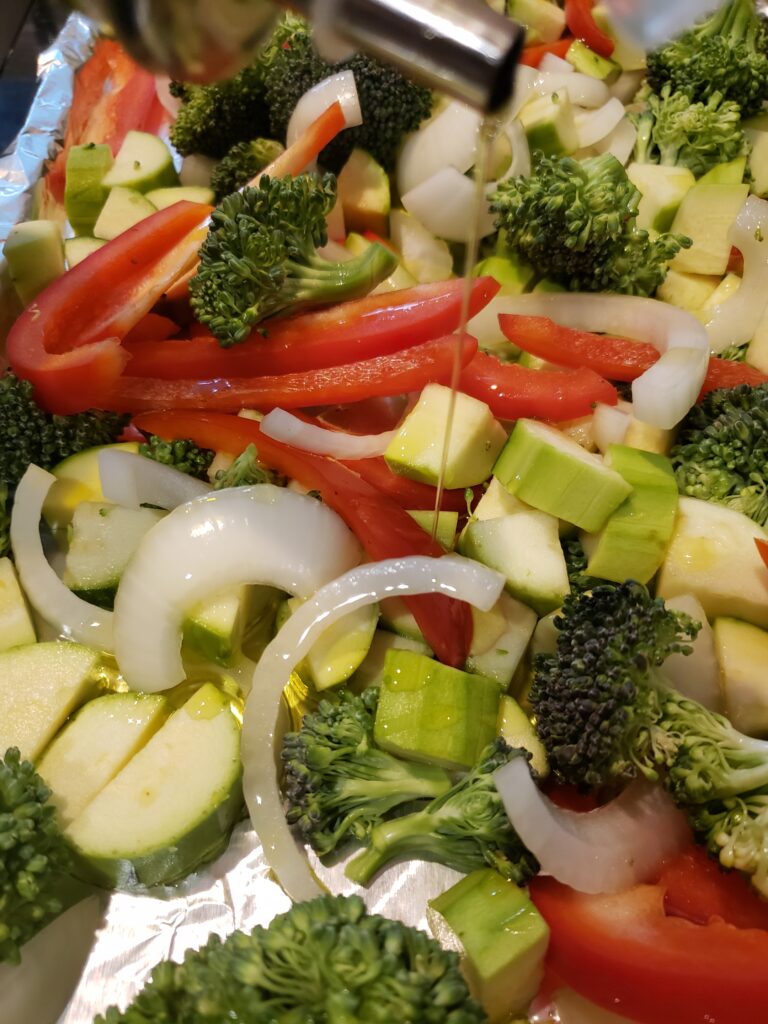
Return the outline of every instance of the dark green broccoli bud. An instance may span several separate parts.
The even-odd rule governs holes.
[[[384,246],[377,243],[368,247],[360,256],[345,262],[328,261],[316,251],[327,243],[326,217],[336,202],[336,181],[333,175],[326,175],[320,180],[305,174],[296,178],[271,179],[263,176],[258,185],[228,196],[213,213],[211,227],[200,251],[200,267],[190,282],[191,305],[199,321],[206,324],[224,347],[246,340],[255,324],[268,317],[364,296],[393,271],[398,259]]]
[[[510,823],[493,780],[495,771],[515,757],[531,757],[527,751],[509,747],[503,739],[498,739],[484,750],[477,765],[461,778],[449,791],[433,800],[422,810],[378,824],[372,830],[367,848],[350,861],[346,870],[347,877],[359,884],[366,884],[381,869],[398,859],[419,859],[435,861],[465,874],[485,866],[491,866],[504,877],[522,885],[538,872],[538,863],[522,842]]]
[[[672,653],[688,653],[700,626],[687,616],[666,608],[662,600],[654,600],[643,585],[629,582],[615,586],[595,586],[593,591],[569,596],[554,623],[558,631],[556,655],[536,655],[530,699],[538,732],[557,775],[562,781],[582,786],[597,787],[642,775],[651,780],[658,779],[658,766],[666,763],[673,744],[660,725],[663,714],[664,693],[659,688],[658,666]]]
[[[672,92],[671,84],[665,84],[659,96],[651,92],[645,97],[646,109],[632,117],[638,132],[634,158],[640,162],[688,168],[695,177],[700,177],[713,167],[747,154],[749,148],[741,123],[741,109],[736,102],[724,100],[720,93],[714,92],[706,102],[691,103],[689,96],[682,92]]]
[[[726,505],[748,516],[761,525],[768,523],[768,384],[754,386],[746,385],[712,391],[700,402],[693,406],[681,424],[677,441],[670,454],[674,467],[679,490],[689,496]]]
[[[577,536],[562,537],[560,542],[566,564],[570,585],[571,593],[579,593],[592,589],[595,585],[595,578],[586,575],[588,559],[580,540]],[[601,581],[600,585],[605,586],[605,582]]]
[[[170,129],[170,140],[177,151],[184,156],[196,153],[219,159],[224,157],[235,143],[268,133],[269,116],[260,66],[256,63],[244,69],[231,79],[207,85],[172,84],[171,92],[183,102]]]
[[[258,452],[255,444],[249,444],[247,448],[237,457],[227,469],[219,470],[213,480],[213,490],[268,483],[284,486],[287,479],[280,474],[262,465],[258,460]]]
[[[284,150],[282,144],[276,140],[265,138],[258,138],[253,140],[238,143],[230,149],[213,171],[211,179],[211,185],[217,202],[246,185],[258,174],[271,164]]]
[[[380,916],[367,914],[361,898],[325,895],[310,902],[295,904],[289,911],[274,918],[268,928],[257,927],[249,934],[237,931],[224,940],[214,935],[200,950],[188,952],[182,964],[165,962],[156,967],[148,984],[124,1012],[112,1008],[94,1024],[188,1024],[231,1021],[240,1024],[338,1024],[358,1022],[368,1024],[480,1024],[488,1019],[481,1008],[470,996],[455,953],[444,950],[425,933]]]
[[[585,291],[615,291],[629,294],[650,295],[665,278],[668,262],[681,248],[690,246],[690,240],[682,236],[662,234],[651,240],[647,232],[635,227],[641,193],[630,181],[622,164],[610,153],[580,161],[568,157],[549,157],[537,151],[533,159],[533,174],[529,177],[511,178],[501,183],[491,198],[491,207],[497,215],[496,225],[505,248],[530,262],[538,273],[572,290]]]
[[[18,748],[10,748],[0,760],[0,962],[19,963],[21,946],[31,938],[65,908],[58,892],[70,864],[70,855],[56,822],[55,807],[49,802],[50,792],[30,762],[22,761]]]
[[[146,443],[142,443],[139,447],[139,453],[157,462],[171,467],[196,478],[204,481],[208,480],[207,472],[213,460],[215,454],[212,450],[198,448],[191,440],[181,440],[167,441],[155,435],[151,435]]]
[[[285,734],[281,753],[284,771],[283,782],[287,805],[286,817],[321,856],[327,855],[347,839],[366,840],[374,826],[389,812],[404,803],[418,799],[430,799],[446,793],[451,787],[450,776],[440,767],[404,761],[375,747],[373,737],[374,721],[379,692],[372,687],[359,696],[341,690],[336,700],[322,700],[316,710],[304,716],[301,730]]]
[[[388,172],[394,168],[398,151],[406,134],[416,129],[431,113],[433,98],[430,91],[407,80],[398,71],[360,53],[339,64],[330,65],[317,54],[313,46],[309,26],[299,18],[293,18],[290,34],[262,57],[271,132],[276,137],[284,140],[290,118],[301,96],[310,88],[329,76],[350,69],[354,74],[363,120],[360,126],[346,130],[319,154],[321,165],[335,172],[339,171],[355,147],[367,150]]]
[[[763,17],[757,13],[755,0],[732,0],[674,41],[647,56],[648,82],[658,94],[668,82],[674,91],[684,93],[693,102],[707,102],[716,92],[724,99],[739,104],[743,116],[757,112],[768,97],[768,34]]]
[[[11,551],[10,544],[10,529],[11,517],[10,512],[11,496],[9,490],[8,485],[4,483],[0,483],[0,557],[4,557],[9,555]]]

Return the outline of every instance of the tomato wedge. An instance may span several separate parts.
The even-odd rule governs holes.
[[[765,965],[768,960],[768,931],[752,928],[740,928],[713,916],[705,926],[665,914],[665,886],[641,885],[616,895],[587,896],[576,892],[550,878],[537,878],[529,885],[532,898],[552,930],[548,958],[551,969],[569,985],[600,1006],[626,1016],[642,1024],[741,1024],[765,1019]]]
[[[610,58],[615,48],[615,41],[596,24],[592,11],[592,0],[565,0],[565,18],[567,27],[574,36],[583,42],[591,49],[605,58]]]
[[[479,352],[460,375],[460,390],[487,403],[494,415],[500,419],[511,420],[523,417],[533,417],[557,422],[590,414],[596,401],[616,405],[617,393],[613,386],[590,369],[551,371],[534,370],[515,364],[504,364],[493,357]]]
[[[358,401],[368,397],[396,395],[423,388],[429,382],[449,383],[458,339],[450,335],[406,350],[345,365],[273,376],[204,380],[189,379],[170,381],[148,378],[123,377],[100,403],[102,407],[118,411],[137,411],[151,409],[205,409],[237,413],[241,408],[253,408],[265,411],[277,407],[289,409]],[[460,344],[459,358],[462,366],[466,366],[477,350],[476,339],[465,335]]]
[[[201,227],[212,209],[202,204],[179,202],[150,216],[99,249],[44,290],[24,311],[10,330],[5,349],[11,368],[17,375],[32,382],[38,402],[49,411],[62,414],[74,413],[92,407],[103,407],[103,399],[120,376],[128,357],[119,340],[147,314],[169,283],[177,275],[179,264],[199,247]]]
[[[249,443],[255,443],[262,461],[312,490],[317,490],[325,502],[339,514],[353,531],[370,557],[377,560],[416,554],[438,556],[445,553],[444,549],[429,537],[397,502],[341,464],[325,457],[307,453],[272,440],[261,433],[258,423],[241,417],[210,413],[169,412],[140,414],[134,422],[139,429],[169,439],[190,439],[200,446],[227,452],[241,452]],[[426,595],[405,599],[426,639],[440,660],[455,667],[463,667],[472,637],[472,620],[469,607],[465,603],[439,595]]]
[[[180,378],[247,377],[265,374],[284,374],[346,364],[406,349],[452,332],[459,326],[464,283],[461,279],[417,286],[393,293],[375,295],[267,323],[242,344],[225,350],[210,333],[187,340],[175,340],[158,345],[145,341],[125,345],[131,357],[126,372],[132,376],[176,379]],[[489,277],[482,277],[473,282],[468,315],[473,316],[483,308],[499,290],[499,284]]]

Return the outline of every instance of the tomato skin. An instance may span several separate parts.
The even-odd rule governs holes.
[[[369,296],[323,309],[265,323],[242,344],[225,350],[212,335],[206,333],[160,346],[147,342],[125,345],[131,357],[126,372],[132,376],[172,379],[182,378],[247,377],[270,374],[276,375],[342,365],[406,349],[452,332],[459,324],[464,283],[461,279],[414,287],[393,293]],[[483,308],[498,291],[500,285],[491,278],[483,277],[473,282],[469,313],[472,317]]]
[[[603,32],[595,21],[592,12],[592,0],[565,0],[565,14],[566,24],[571,33],[583,42],[591,49],[605,58],[610,58],[615,48],[614,40]]]
[[[207,412],[152,412],[135,417],[134,424],[139,429],[169,439],[190,439],[200,446],[233,453],[241,451],[252,442],[265,463],[296,480],[309,489],[319,491],[323,500],[337,512],[355,534],[370,557],[376,560],[417,554],[439,556],[445,553],[397,502],[341,464],[325,457],[304,452],[268,438],[260,432],[258,423],[241,417]],[[403,598],[415,617],[427,641],[440,660],[455,667],[463,667],[472,638],[472,619],[468,604],[440,595]]]

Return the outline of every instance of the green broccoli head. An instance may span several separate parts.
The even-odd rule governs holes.
[[[355,147],[367,150],[388,172],[393,169],[400,146],[406,134],[416,129],[431,113],[433,100],[430,91],[407,80],[396,70],[369,57],[358,54],[340,64],[330,65],[315,52],[308,23],[294,17],[290,21],[278,45],[270,47],[262,60],[271,131],[277,138],[285,138],[289,121],[298,101],[307,90],[332,74],[346,70],[354,73],[363,119],[361,126],[346,130],[321,152],[320,164],[335,172],[339,171]]]
[[[719,860],[722,867],[728,870],[738,870],[749,876],[753,884],[763,897],[768,897],[768,792],[758,790],[736,797],[712,801],[694,808],[688,815],[690,823],[698,840],[705,845],[712,856]]]
[[[637,229],[636,222],[640,193],[629,179],[622,164],[610,153],[580,161],[568,157],[550,157],[538,152],[534,154],[532,176],[511,178],[501,183],[491,198],[491,208],[497,215],[496,225],[505,246],[532,264],[538,272],[572,290],[587,291],[613,291],[649,296],[664,279],[668,261],[684,246],[690,246],[690,240],[671,234],[662,234],[651,240],[647,232]]]
[[[674,91],[684,93],[691,101],[707,103],[714,94],[719,94],[724,100],[738,103],[744,116],[757,112],[768,97],[768,35],[764,18],[758,14],[754,0],[733,0],[672,42],[648,55],[648,81],[653,90],[659,94],[667,82]]]
[[[691,409],[681,424],[676,443],[670,454],[681,494],[729,506],[747,515],[761,525],[768,523],[768,384],[754,386],[746,385],[712,391]]]
[[[672,92],[672,86],[668,83],[663,86],[660,96],[651,92],[645,97],[646,109],[632,118],[638,130],[635,157],[640,162],[683,167],[699,177],[718,164],[727,162],[748,152],[748,145],[741,123],[741,109],[736,102],[723,99],[722,94],[713,92],[705,102],[692,103],[686,92]]]
[[[357,1021],[373,1024],[481,1024],[488,1019],[471,996],[460,970],[458,954],[444,950],[425,933],[377,915],[368,915],[359,897],[323,896],[310,902],[297,904],[266,927],[257,927],[249,934],[237,931],[223,941],[215,935],[199,950],[187,953],[182,964],[166,962],[156,967],[146,987],[123,1013],[112,1007],[95,1024],[159,1024],[163,1022],[236,1021],[240,1024],[291,1024],[335,1024]]]
[[[240,142],[231,148],[212,172],[211,185],[217,202],[246,185],[258,174],[271,164],[285,149],[280,142],[267,138],[257,138],[250,141]]]
[[[268,317],[360,297],[368,292],[393,271],[397,259],[386,247],[374,243],[362,255],[346,262],[332,262],[316,253],[327,241],[326,217],[336,202],[336,179],[329,174],[320,179],[308,175],[278,179],[262,178],[258,185],[228,196],[213,213],[210,231],[201,248],[199,269],[190,282],[191,305],[198,319],[208,327],[224,347],[244,341],[256,324]]]
[[[397,806],[418,799],[431,799],[447,791],[451,785],[450,776],[439,767],[403,761],[375,747],[373,739],[374,720],[378,701],[378,690],[371,687],[358,696],[342,690],[334,700],[321,700],[317,710],[305,715],[300,731],[285,734],[282,750],[284,792],[287,800],[287,818],[320,855],[327,855],[348,839],[365,841],[376,823]]]
[[[554,623],[558,631],[556,655],[536,655],[530,699],[536,719],[536,728],[556,773],[562,781],[582,786],[597,787],[641,775],[653,780],[658,777],[657,766],[666,762],[672,742],[659,726],[662,717],[665,691],[658,687],[657,669],[671,653],[688,653],[700,626],[686,615],[666,608],[662,600],[652,598],[643,585],[631,581],[617,586],[597,586],[591,591],[568,597]]]
[[[213,478],[213,489],[217,490],[221,489],[267,483],[284,486],[287,481],[282,475],[264,466],[259,462],[257,447],[253,444],[249,444],[241,454],[237,456],[229,467],[218,471]]]
[[[167,441],[155,435],[150,435],[146,443],[142,443],[139,447],[140,454],[157,462],[204,481],[208,480],[207,472],[213,460],[215,453],[207,449],[201,449],[190,440],[179,440]]]
[[[56,822],[55,808],[49,801],[50,791],[36,773],[33,764],[22,760],[18,749],[11,747],[0,761],[0,962],[19,963],[21,946],[31,938],[65,908],[57,892],[70,864],[70,855]]]
[[[500,737],[484,750],[477,764],[448,791],[432,800],[423,810],[377,824],[371,832],[367,848],[350,861],[346,870],[347,877],[360,884],[367,884],[376,873],[396,860],[405,859],[432,860],[466,874],[483,866],[491,866],[504,877],[522,886],[538,872],[538,863],[522,842],[510,823],[493,780],[494,772],[515,757],[531,758],[527,751],[510,747]]]

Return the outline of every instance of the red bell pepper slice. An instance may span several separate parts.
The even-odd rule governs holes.
[[[92,407],[103,407],[103,398],[120,377],[128,357],[119,340],[148,313],[190,253],[196,251],[201,241],[201,225],[209,216],[211,207],[182,201],[143,220],[94,253],[45,289],[22,313],[7,336],[6,352],[11,368],[20,377],[32,381],[38,402],[50,412],[68,414]]]
[[[662,871],[660,883],[665,888],[664,905],[667,914],[705,925],[713,918],[719,918],[739,928],[760,928],[768,931],[768,904],[758,897],[755,889],[745,877],[737,872],[725,872],[702,846],[691,846],[665,865]]]
[[[606,58],[610,58],[615,48],[615,41],[604,32],[597,24],[592,13],[592,0],[565,0],[565,18],[568,29],[575,37],[583,42],[593,51]]]
[[[149,313],[128,332],[123,341],[124,346],[135,342],[140,343],[163,341],[170,338],[179,331],[178,325],[170,318],[154,313]]]
[[[614,387],[589,369],[554,371],[534,370],[514,364],[503,364],[493,357],[479,352],[460,375],[460,390],[487,403],[494,415],[504,420],[532,417],[557,422],[586,415],[591,412],[595,403],[616,404],[617,394]]]
[[[552,54],[563,59],[574,40],[570,35],[552,43],[531,45],[523,48],[519,61],[520,63],[531,67],[538,68],[543,57],[547,54]]]
[[[762,559],[768,568],[768,542],[765,541],[759,538],[755,538],[755,542]]]
[[[420,389],[430,382],[449,383],[457,345],[457,336],[450,335],[406,350],[345,365],[280,375],[212,380],[185,379],[172,381],[124,376],[101,401],[102,407],[118,411],[136,411],[152,409],[204,409],[235,413],[244,407],[265,411],[277,407],[289,409],[357,401],[370,397],[395,395]],[[461,365],[466,366],[477,350],[477,341],[469,336],[463,336],[459,352]]]
[[[430,485],[409,479],[393,472],[382,457],[341,462],[379,490],[393,499],[404,509],[420,510],[434,510],[436,503],[436,488]],[[445,489],[442,494],[440,509],[467,513],[467,496],[463,489]]]
[[[735,387],[744,384],[755,386],[768,382],[768,375],[754,367],[742,362],[714,357],[711,357],[701,394],[702,396],[715,389]]]
[[[765,966],[768,956],[768,931],[755,928],[740,928],[714,916],[703,926],[665,913],[665,885],[640,885],[619,894],[592,896],[580,894],[550,878],[536,878],[530,885],[531,897],[551,929],[548,965],[564,982],[600,1006],[644,1024],[740,1024],[745,1020],[756,1021],[765,1018]]]
[[[294,479],[309,489],[318,491],[326,503],[340,515],[355,534],[370,557],[376,560],[416,554],[438,556],[446,553],[394,500],[341,464],[325,457],[304,452],[268,438],[261,433],[257,422],[240,417],[211,413],[171,413],[144,413],[133,421],[139,429],[169,439],[190,439],[200,446],[221,451],[238,452],[254,442],[264,463]],[[427,641],[441,660],[455,667],[463,667],[471,643],[472,623],[470,609],[465,603],[439,595],[426,595],[405,599]]]
[[[418,286],[393,293],[374,295],[267,323],[242,344],[225,350],[211,334],[184,340],[174,340],[161,345],[145,342],[125,344],[131,358],[126,372],[132,376],[172,379],[180,378],[247,377],[265,374],[283,374],[341,365],[406,349],[449,333],[459,326],[464,280],[452,280]],[[473,282],[468,316],[475,316],[499,291],[499,284],[489,277],[483,277]]]

